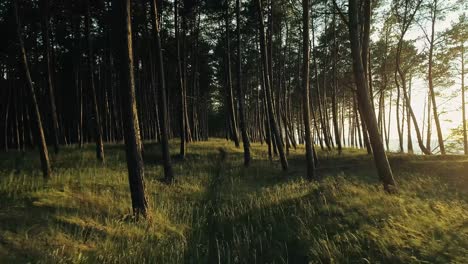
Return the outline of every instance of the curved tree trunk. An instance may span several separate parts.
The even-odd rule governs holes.
[[[387,192],[392,192],[396,189],[396,184],[394,180],[392,171],[385,152],[384,147],[379,134],[376,117],[370,99],[367,79],[363,65],[361,54],[362,51],[359,39],[360,34],[359,33],[360,26],[358,22],[358,9],[357,0],[349,0],[349,31],[351,46],[351,50],[353,61],[353,70],[357,88],[357,94],[359,106],[362,110],[372,146],[374,159],[378,172],[380,178],[383,184],[384,188]],[[368,9],[363,13],[367,18],[365,23],[370,23],[370,18],[371,12],[370,7],[370,3],[368,3]],[[368,2],[371,0],[366,0],[364,1]]]

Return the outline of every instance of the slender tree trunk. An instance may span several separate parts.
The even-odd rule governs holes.
[[[104,149],[102,135],[102,129],[101,125],[96,92],[94,77],[94,59],[90,29],[92,21],[91,20],[91,11],[90,0],[87,0],[86,11],[86,15],[85,28],[88,45],[88,73],[90,90],[92,102],[92,117],[94,134],[96,145],[96,155],[98,160],[102,162],[104,161]]]
[[[240,17],[240,0],[236,0],[236,18],[237,26],[236,30],[237,36],[237,92],[239,111],[240,127],[242,136],[244,151],[244,166],[249,168],[250,162],[250,144],[247,132],[245,116],[244,110],[245,106],[244,101],[245,101],[244,94],[242,90],[242,62],[241,43],[240,22],[241,24]]]
[[[284,151],[280,136],[278,127],[276,122],[274,113],[273,108],[272,96],[270,84],[270,77],[268,71],[269,68],[268,63],[266,45],[265,34],[265,30],[263,16],[262,5],[261,0],[256,0],[257,8],[260,32],[260,45],[262,61],[264,74],[265,78],[265,83],[264,81],[267,102],[268,116],[269,116],[270,124],[272,127],[272,137],[276,140],[276,144],[278,149],[283,170],[288,170],[288,163]]]
[[[374,160],[378,171],[379,176],[384,185],[384,189],[388,192],[392,192],[396,187],[392,172],[385,151],[384,147],[379,134],[376,117],[370,99],[367,80],[362,60],[361,53],[362,52],[359,38],[358,7],[357,0],[349,0],[349,31],[351,46],[351,50],[353,61],[353,65],[354,75],[357,86],[357,93],[359,105],[362,110],[370,137],[374,156]],[[370,23],[371,12],[369,3],[369,9],[364,12],[365,19],[366,23]]]
[[[184,97],[185,95],[184,90],[184,86],[182,76],[182,69],[181,60],[179,28],[178,21],[179,21],[178,14],[179,7],[178,6],[178,0],[174,0],[174,11],[175,31],[176,49],[177,63],[176,61],[177,67],[177,84],[179,88],[180,94],[179,93],[180,99],[179,97],[180,103],[180,156],[183,160],[185,157],[186,148],[185,143],[186,139],[185,132],[186,128],[185,115],[185,101]]]
[[[229,17],[229,0],[226,0],[225,5],[226,3],[225,12],[225,42],[226,46],[225,63],[226,71],[225,69],[226,77],[226,82],[227,106],[229,114],[231,130],[231,135],[236,147],[240,147],[239,140],[237,124],[235,111],[234,98],[232,88],[231,62],[230,47],[230,37],[229,30],[230,32],[229,26],[230,22]]]
[[[161,144],[164,168],[165,177],[165,181],[169,183],[173,181],[174,177],[171,163],[171,159],[169,149],[168,135],[167,128],[167,112],[166,91],[165,76],[161,43],[160,32],[160,28],[158,16],[157,0],[150,0],[152,11],[153,27],[153,35],[155,43],[156,62],[158,69],[159,91],[158,101],[160,117],[160,124]]]
[[[468,156],[468,139],[467,130],[466,117],[466,113],[465,92],[466,94],[464,81],[465,79],[465,72],[464,51],[464,45],[462,41],[461,46],[461,87],[462,95],[461,93],[462,99],[462,117],[463,123],[462,121],[463,129],[462,127],[463,134],[464,150],[464,154]]]
[[[313,144],[311,135],[310,112],[309,103],[310,105],[309,74],[309,61],[310,57],[309,42],[309,0],[302,0],[303,14],[303,28],[302,33],[303,41],[302,45],[303,49],[302,72],[303,112],[303,118],[305,133],[305,138],[307,177],[310,180],[316,179],[313,149]]]
[[[337,75],[336,71],[337,61],[337,54],[338,52],[336,42],[336,27],[335,25],[336,21],[335,17],[335,13],[333,13],[333,19],[332,23],[333,29],[332,27],[333,33],[333,50],[332,54],[333,58],[333,63],[332,68],[333,68],[332,99],[332,116],[334,129],[335,139],[336,144],[338,149],[338,153],[341,154],[342,152],[342,146],[338,122],[338,116],[337,93]]]
[[[411,132],[411,122],[409,109],[409,105],[408,102],[406,106],[407,122],[407,145],[409,155],[414,153]],[[412,77],[410,74],[409,79],[409,84],[408,91],[409,95],[408,95],[410,103],[411,103],[411,99],[412,83]]]
[[[435,27],[437,7],[437,0],[436,0],[433,12],[431,32],[431,37],[429,45],[430,45],[429,50],[429,57],[428,78],[430,95],[432,106],[434,122],[435,122],[438,140],[439,146],[440,151],[442,155],[446,154],[444,142],[437,107],[435,93],[433,81],[433,54],[435,38]]]
[[[115,0],[114,3],[117,9],[115,13],[115,18],[118,25],[118,36],[120,49],[116,53],[119,57],[120,73],[120,86],[122,93],[122,100],[124,123],[124,133],[126,154],[133,213],[136,218],[141,217],[146,218],[147,214],[148,206],[147,200],[145,196],[144,173],[144,167],[142,155],[142,145],[139,130],[139,126],[136,102],[135,93],[135,83],[133,67],[133,53],[132,40],[131,17],[131,0],[119,1]]]
[[[43,8],[42,17],[42,31],[43,35],[44,55],[46,66],[47,83],[50,107],[50,112],[52,120],[52,136],[54,140],[54,150],[56,154],[59,152],[59,125],[58,120],[55,100],[53,83],[52,76],[53,69],[50,54],[50,36],[49,30],[50,16],[49,11],[50,7],[49,4],[49,0],[42,0],[42,10]]]
[[[25,48],[21,30],[21,26],[18,13],[18,5],[17,0],[13,0],[15,20],[16,22],[16,31],[20,49],[21,61],[29,90],[32,107],[33,109],[36,134],[36,139],[38,146],[42,168],[43,176],[46,179],[50,178],[51,174],[51,170],[48,152],[42,124],[41,116],[39,108],[36,97],[34,83],[32,80],[27,59],[27,56]]]

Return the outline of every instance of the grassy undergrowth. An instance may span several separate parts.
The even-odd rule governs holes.
[[[279,163],[268,161],[265,146],[253,144],[253,165],[247,169],[242,167],[242,152],[224,140],[213,139],[208,142],[189,144],[186,161],[173,160],[177,181],[172,187],[160,183],[162,173],[158,144],[145,144],[146,185],[151,210],[149,221],[132,222],[124,152],[121,145],[106,145],[106,162],[104,166],[95,161],[93,146],[64,148],[59,156],[53,156],[54,174],[51,180],[43,182],[35,152],[19,153],[0,153],[0,263],[275,263],[468,263],[468,158],[463,156],[429,157],[391,154],[390,158],[400,190],[397,195],[388,195],[383,192],[369,156],[358,150],[346,150],[344,155],[320,152],[319,182],[308,182],[302,178],[304,174],[303,149],[292,150],[289,157],[290,167],[289,172],[282,172]],[[218,147],[223,147],[228,153],[227,159],[221,164],[218,157]],[[177,142],[173,142],[173,153],[177,153]]]

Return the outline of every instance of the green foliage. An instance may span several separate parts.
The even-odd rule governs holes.
[[[207,142],[190,144],[185,162],[175,161],[174,167],[177,180],[172,187],[158,182],[164,176],[158,162],[160,155],[157,144],[145,144],[146,185],[150,209],[150,220],[137,222],[132,220],[123,146],[107,145],[107,162],[104,166],[94,161],[93,145],[83,149],[67,148],[58,156],[53,157],[55,166],[53,178],[45,183],[40,175],[34,152],[22,153],[0,153],[0,263],[7,263],[211,263],[209,251],[223,263],[332,263],[360,262],[403,263],[466,263],[468,254],[468,180],[467,176],[468,160],[463,156],[432,157],[397,155],[390,156],[400,191],[395,195],[386,195],[378,181],[371,158],[359,150],[349,149],[341,156],[331,153],[319,153],[320,163],[317,171],[322,179],[318,182],[308,182],[302,178],[305,173],[302,148],[290,153],[290,170],[286,173],[281,172],[279,163],[268,161],[265,145],[253,144],[253,165],[247,169],[242,166],[242,152],[227,141],[216,139]],[[220,166],[218,156],[219,146],[227,151],[226,161]],[[174,152],[178,145],[174,142]]]

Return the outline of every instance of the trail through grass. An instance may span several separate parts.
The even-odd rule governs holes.
[[[217,263],[404,263],[468,263],[468,158],[464,156],[430,157],[391,154],[390,159],[400,190],[397,195],[388,195],[383,192],[370,157],[361,151],[349,149],[341,157],[334,153],[319,152],[320,160],[318,171],[322,179],[318,182],[305,181],[303,149],[292,150],[289,157],[291,167],[287,173],[282,172],[279,162],[268,162],[266,147],[258,144],[253,145],[253,163],[249,169],[242,166],[242,150],[221,139],[213,139],[208,142],[189,144],[186,161],[174,160],[174,168],[177,181],[170,187],[158,181],[163,177],[158,144],[145,143],[145,162],[147,194],[151,209],[149,220],[136,223],[132,221],[124,151],[121,145],[106,145],[107,160],[104,166],[95,161],[93,147],[88,145],[84,149],[66,148],[57,156],[53,156],[53,179],[43,182],[35,152],[19,153],[0,153],[0,263]],[[219,147],[227,153],[225,159],[220,159]],[[177,142],[172,143],[172,153],[177,153]]]

